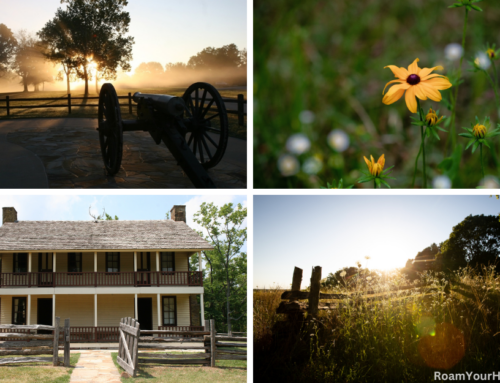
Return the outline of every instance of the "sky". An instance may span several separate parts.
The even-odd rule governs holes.
[[[202,202],[212,202],[219,207],[230,202],[236,205],[240,203],[246,208],[246,196],[221,195],[205,196],[191,196],[141,195],[137,196],[129,195],[42,195],[35,196],[25,195],[10,196],[6,195],[0,195],[0,207],[14,207],[18,214],[18,220],[91,220],[89,209],[93,215],[102,214],[103,209],[112,216],[118,216],[119,220],[163,220],[174,205],[186,205],[186,219],[189,226],[199,232],[203,229],[193,221],[193,214],[197,212]],[[246,253],[246,244],[241,250]]]
[[[182,62],[187,63],[190,57],[195,55],[206,47],[220,47],[233,43],[237,45],[240,50],[247,47],[247,4],[245,0],[191,0],[187,1],[169,0],[129,0],[128,5],[125,10],[130,13],[131,19],[129,34],[135,38],[133,50],[132,72],[142,62],[158,61],[164,66],[170,62]],[[60,0],[0,0],[0,22],[6,25],[15,33],[22,29],[35,33],[44,27],[46,23],[54,17],[57,8],[66,6],[60,4]]]
[[[408,259],[413,259],[419,252],[433,243],[438,244],[449,238],[452,228],[469,215],[498,215],[500,211],[500,201],[487,195],[465,196],[442,195],[438,196],[315,196],[254,196],[254,230],[253,234],[254,270],[253,287],[260,288],[275,286],[289,288],[295,266],[304,269],[302,288],[309,286],[310,270],[315,266],[322,266],[322,278],[346,266],[354,266],[358,259],[364,267],[382,269],[404,267]],[[367,262],[365,256],[371,257]]]

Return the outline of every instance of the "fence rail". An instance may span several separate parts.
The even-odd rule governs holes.
[[[64,346],[64,354],[63,363],[65,367],[69,367],[70,363],[70,320],[66,318],[63,329],[60,326],[60,317],[55,317],[55,326],[39,325],[0,325],[0,340],[16,340],[15,346],[11,343],[0,343],[0,356],[4,356],[23,355],[23,357],[0,358],[0,365],[15,363],[53,362],[53,366],[59,366],[60,360],[58,355],[61,339]],[[52,331],[52,334],[33,334],[32,331]],[[26,355],[46,355],[52,353],[52,357],[26,357]],[[36,346],[29,341],[36,340]],[[49,343],[39,342],[45,341]]]
[[[198,271],[175,271],[171,272],[159,271],[133,271],[131,272],[41,272],[19,273],[0,273],[0,287],[77,287],[92,286],[96,287],[101,286],[132,286],[136,287],[153,286],[173,286],[177,285],[188,286],[203,286],[202,274]]]
[[[378,291],[371,289],[344,294],[326,294],[320,292],[321,273],[322,269],[319,265],[312,269],[310,291],[306,292],[300,291],[303,270],[295,266],[292,283],[292,290],[283,292],[281,296],[282,301],[275,312],[278,314],[290,314],[294,315],[306,313],[315,316],[319,310],[329,310],[339,308],[339,302],[320,302],[320,300],[340,300],[348,298],[353,298],[357,300],[370,301],[375,301],[389,294],[410,290],[421,289],[434,290],[430,283],[423,283],[411,285],[397,286],[392,287],[387,291]],[[307,300],[308,302],[300,302],[300,300]],[[449,292],[449,284],[446,291]]]
[[[6,106],[0,106],[0,109],[7,109],[7,116],[10,116],[10,111],[13,109],[30,109],[53,108],[68,108],[68,114],[72,114],[72,107],[98,107],[98,104],[90,104],[82,103],[73,105],[72,100],[98,100],[100,97],[72,97],[70,93],[66,97],[48,98],[15,98],[11,99],[8,95],[4,100],[0,99],[6,103]],[[247,102],[244,98],[244,94],[238,94],[236,99],[230,98],[223,98],[223,100],[226,104],[237,103],[237,110],[227,110],[227,114],[233,114],[238,116],[238,124],[243,127],[244,123],[244,118],[247,114],[245,111],[245,106]],[[14,106],[10,103],[17,102],[25,102],[28,101],[67,101],[63,104],[43,105],[20,105]],[[127,104],[118,104],[121,106],[129,108],[129,114],[133,113],[133,100],[132,93],[129,92],[127,96],[118,96],[118,100],[127,100]]]

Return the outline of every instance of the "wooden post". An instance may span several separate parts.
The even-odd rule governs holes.
[[[55,326],[54,332],[53,349],[53,366],[57,366],[58,364],[58,351],[59,339],[59,335],[60,317],[56,317],[55,320],[54,326]]]
[[[158,325],[158,329],[161,329],[159,328],[162,324],[162,320],[161,320],[162,315],[161,310],[161,300],[159,292],[157,295],[157,316],[158,320],[157,325]]]
[[[132,96],[130,92],[128,94],[129,113],[132,114]]]
[[[321,266],[315,266],[312,271],[310,288],[309,297],[309,302],[308,313],[313,316],[316,316],[318,312],[319,299],[320,295],[320,285],[322,269]]]
[[[138,329],[137,336],[133,338],[133,346],[131,352],[133,360],[134,366],[134,376],[135,378],[138,364],[138,344],[140,337],[140,323],[136,321],[134,321],[133,327],[137,328]]]
[[[65,319],[64,332],[64,366],[69,368],[70,364],[70,319],[68,318],[69,319]]]
[[[10,98],[7,94],[6,98],[6,102],[7,116],[10,116]]]
[[[31,294],[28,294],[27,305],[27,321],[27,325],[30,325],[31,307]]]
[[[71,94],[68,94],[68,113],[71,114]]]
[[[210,331],[210,322],[209,320],[205,320],[204,331]]]
[[[291,290],[294,291],[300,291],[301,285],[302,280],[303,270],[297,267],[295,267],[293,275],[292,286]],[[297,299],[295,299],[290,299],[290,301],[293,301]]]
[[[210,344],[210,350],[211,356],[210,365],[211,367],[215,367],[216,349],[216,344],[215,346],[216,340],[216,334],[215,323],[214,319],[210,319],[210,335],[211,339]]]
[[[238,100],[238,122],[239,126],[244,126],[244,98],[243,94],[238,94],[237,98]]]

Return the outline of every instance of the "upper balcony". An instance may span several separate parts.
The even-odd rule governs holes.
[[[193,252],[180,252],[88,252],[28,253],[6,253],[0,254],[0,288],[25,287],[99,287],[122,286],[126,287],[169,286],[203,286],[202,272],[189,270],[189,257]]]

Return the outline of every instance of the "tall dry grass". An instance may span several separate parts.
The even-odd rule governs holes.
[[[390,382],[415,382],[432,381],[435,371],[447,373],[479,372],[488,373],[496,372],[500,363],[500,277],[492,267],[477,271],[467,268],[450,274],[426,272],[412,282],[408,281],[403,273],[395,272],[384,279],[369,279],[364,277],[348,282],[346,286],[322,291],[349,294],[349,298],[334,301],[340,308],[321,312],[318,318],[298,322],[288,320],[285,315],[275,314],[283,290],[277,288],[264,292],[254,292],[254,376],[256,381],[285,380],[289,381]],[[425,288],[400,291],[394,291],[397,287],[410,284],[427,283]],[[377,293],[371,300],[361,299],[367,289],[373,289]]]

